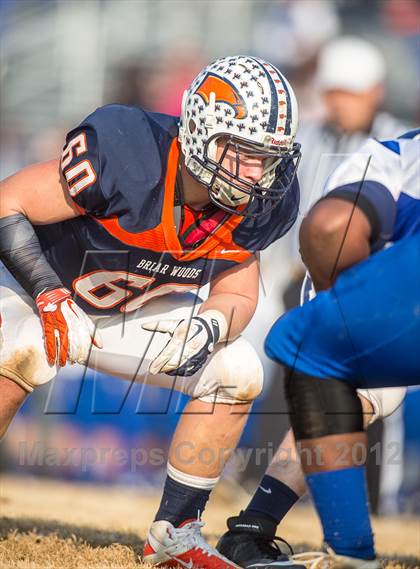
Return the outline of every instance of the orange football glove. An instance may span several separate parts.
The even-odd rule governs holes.
[[[36,304],[39,312],[44,334],[45,348],[49,365],[65,366],[67,361],[74,363],[86,364],[90,353],[92,342],[97,348],[102,348],[102,342],[93,322],[79,306],[72,300],[70,291],[65,288],[59,288],[38,294]]]

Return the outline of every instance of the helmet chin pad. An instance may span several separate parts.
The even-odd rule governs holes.
[[[214,199],[223,204],[229,206],[235,207],[241,205],[247,204],[250,199],[250,195],[246,194],[242,191],[234,187],[230,184],[224,180],[216,178],[210,190],[213,195]]]

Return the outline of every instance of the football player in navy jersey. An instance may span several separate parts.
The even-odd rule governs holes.
[[[145,547],[144,557],[149,563],[208,568],[236,567],[202,539],[200,516],[228,456],[239,440],[251,403],[262,389],[262,367],[254,349],[240,335],[255,311],[258,293],[258,264],[255,254],[289,231],[298,213],[299,191],[295,174],[301,150],[294,140],[297,126],[297,108],[293,91],[284,76],[271,64],[253,57],[236,56],[220,59],[202,70],[184,96],[180,119],[114,104],[96,110],[68,134],[61,159],[30,166],[2,182],[0,203],[1,305],[3,343],[0,360],[0,429],[2,434],[27,394],[52,379],[61,367],[76,362],[117,377],[181,391],[192,397],[176,428],[169,454],[168,469],[162,500]],[[210,282],[209,296],[203,303],[193,293]],[[202,450],[209,451],[216,460],[200,460]]]
[[[420,128],[393,140],[381,141],[370,139],[357,152],[342,163],[326,182],[324,197],[315,204],[303,221],[300,233],[300,249],[308,270],[302,306],[288,312],[275,323],[266,340],[266,353],[274,360],[286,366],[286,393],[295,440],[299,443],[300,456],[294,449],[293,435],[288,434],[245,511],[228,520],[229,531],[221,538],[217,547],[223,554],[245,568],[273,569],[277,567],[294,567],[304,562],[310,567],[343,567],[351,569],[378,569],[381,565],[376,557],[370,520],[365,480],[366,438],[364,427],[374,418],[392,413],[403,399],[407,386],[420,384]],[[274,544],[277,526],[308,486],[324,529],[325,553],[299,554],[288,559]],[[368,398],[372,404],[370,412],[366,404]]]

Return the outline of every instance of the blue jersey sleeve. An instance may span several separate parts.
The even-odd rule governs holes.
[[[107,217],[116,216],[123,227],[128,230],[137,231],[147,220],[151,223],[157,222],[150,213],[160,210],[156,205],[162,197],[153,191],[161,180],[162,174],[161,154],[171,142],[171,137],[162,126],[157,127],[146,112],[139,108],[120,105],[109,105],[98,109],[68,134],[61,162],[62,172],[67,181],[69,193],[77,205],[86,213],[95,217]]]

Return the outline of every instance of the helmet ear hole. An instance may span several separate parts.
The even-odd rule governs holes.
[[[190,119],[188,123],[188,129],[191,134],[193,134],[196,130],[197,126],[195,121],[192,119]]]
[[[217,147],[217,140],[218,139],[214,138],[210,140],[207,147],[207,155],[211,160],[215,160],[216,159]]]

